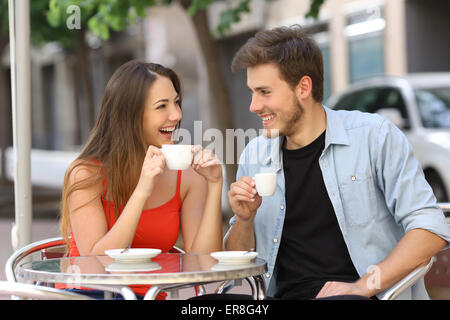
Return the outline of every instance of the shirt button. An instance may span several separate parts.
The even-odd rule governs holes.
[[[281,205],[280,208],[282,210],[284,210],[284,205]]]
[[[270,273],[268,272],[264,275],[268,278],[270,277]]]
[[[354,177],[353,175],[351,178],[352,181],[355,181],[356,179],[355,175]]]
[[[278,241],[277,237],[276,239],[275,237],[273,240],[274,243],[277,243]]]

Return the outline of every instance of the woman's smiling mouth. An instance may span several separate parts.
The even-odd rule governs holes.
[[[163,137],[167,139],[171,139],[174,129],[175,131],[175,126],[170,126],[172,127],[166,127],[159,129],[160,133]]]

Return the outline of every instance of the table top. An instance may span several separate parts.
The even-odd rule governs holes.
[[[71,284],[94,284],[117,285],[150,284],[154,285],[165,284],[198,283],[202,283],[238,279],[261,275],[267,271],[267,265],[264,260],[256,258],[250,263],[242,265],[227,265],[219,264],[217,260],[207,254],[171,253],[162,253],[148,261],[143,263],[118,262],[107,256],[91,256],[58,258],[39,261],[26,262],[18,266],[17,273],[19,279],[35,281]]]

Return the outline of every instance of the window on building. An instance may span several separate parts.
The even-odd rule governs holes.
[[[33,130],[44,130],[45,133],[41,140],[42,141],[36,141],[37,147],[44,149],[50,150],[54,150],[56,146],[56,142],[57,138],[56,133],[56,120],[57,122],[55,111],[56,104],[55,83],[55,68],[54,64],[49,64],[42,66],[42,73],[43,95],[43,104],[45,112],[44,124],[43,128],[36,128]]]
[[[383,11],[381,7],[376,7],[348,15],[347,20],[347,25],[345,32],[348,40],[349,74],[351,83],[373,76],[383,74],[384,72],[384,32],[386,23],[383,17]]]

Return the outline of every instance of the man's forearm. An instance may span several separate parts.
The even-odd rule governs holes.
[[[406,233],[405,235],[394,248],[387,258],[375,266],[366,274],[356,282],[360,287],[367,291],[367,296],[372,296],[391,287],[402,279],[419,266],[426,264],[430,259],[434,255],[444,248],[447,242],[436,235],[423,229],[413,229]]]
[[[233,225],[228,237],[225,241],[225,250],[246,250],[255,249],[255,241],[253,225],[253,220],[241,220],[237,218]]]

